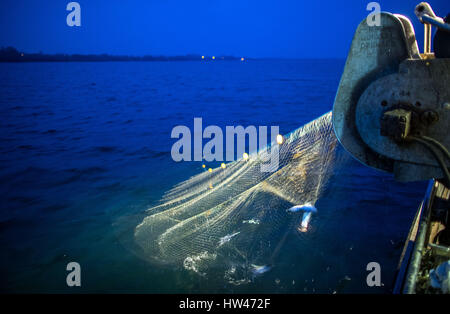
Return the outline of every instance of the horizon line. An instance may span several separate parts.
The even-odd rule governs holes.
[[[240,61],[249,60],[328,60],[345,59],[345,57],[340,57],[336,56],[330,57],[314,57],[310,56],[298,57],[267,56],[263,57],[256,57],[241,55],[238,56],[227,54],[204,55],[196,53],[177,54],[173,55],[153,54],[143,54],[139,55],[131,54],[111,54],[106,52],[100,53],[64,53],[60,52],[56,53],[47,53],[42,51],[36,52],[27,52],[19,50],[13,46],[0,46],[0,63],[2,58],[1,54],[7,50],[14,51],[22,58],[27,57],[72,57],[91,57],[114,58],[118,59],[123,58],[129,61],[145,61],[144,58],[165,59],[169,59],[167,60],[182,58],[192,60],[207,61],[211,60],[218,61],[223,60],[227,61],[232,60],[242,60]],[[127,61],[125,60],[110,60],[113,61]]]

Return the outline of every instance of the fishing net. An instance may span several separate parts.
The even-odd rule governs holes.
[[[135,228],[135,239],[149,259],[163,263],[171,263],[180,265],[201,275],[206,275],[210,269],[222,268],[225,279],[234,284],[240,284],[250,281],[254,275],[263,272],[275,263],[275,259],[286,238],[291,234],[300,232],[298,227],[302,219],[302,213],[293,213],[286,211],[293,206],[308,203],[314,205],[320,196],[338,161],[336,154],[337,141],[332,129],[331,112],[322,116],[285,136],[282,145],[273,143],[266,149],[253,154],[246,160],[242,159],[227,164],[225,168],[219,167],[210,172],[205,171],[176,186],[164,196],[159,205],[148,210],[148,216]],[[261,163],[267,163],[267,155],[274,144],[279,152],[279,167],[272,172],[261,172]]]

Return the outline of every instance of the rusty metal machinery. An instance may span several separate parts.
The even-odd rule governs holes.
[[[436,58],[425,46],[425,53],[420,54],[412,25],[409,19],[401,15],[382,12],[380,18],[380,26],[370,26],[364,19],[355,32],[333,107],[333,123],[335,134],[345,149],[357,159],[368,166],[393,173],[398,181],[414,181],[434,178],[441,179],[445,185],[450,186],[449,168],[450,164],[450,139],[448,135],[450,123],[450,58]],[[427,30],[432,25],[447,33],[448,24],[427,11],[426,3],[421,3],[416,8],[416,13]],[[432,38],[427,38],[425,45],[429,46]],[[431,36],[431,32],[427,31],[425,36]]]

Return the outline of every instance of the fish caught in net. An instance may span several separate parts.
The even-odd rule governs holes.
[[[261,172],[261,164],[265,159],[268,149],[251,154],[251,158],[238,160],[227,164],[225,168],[219,167],[210,172],[205,171],[176,186],[164,196],[159,205],[148,210],[148,216],[135,228],[135,239],[148,259],[157,262],[178,265],[202,275],[206,275],[213,269],[222,271],[224,278],[234,284],[246,283],[256,276],[268,272],[276,262],[276,257],[289,234],[307,231],[308,224],[315,211],[315,204],[324,188],[338,161],[336,154],[337,141],[332,129],[331,112],[322,116],[285,136],[283,143],[278,146],[279,158],[279,166],[274,172]],[[296,211],[303,208],[314,208],[306,213]]]

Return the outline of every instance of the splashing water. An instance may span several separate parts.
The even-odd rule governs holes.
[[[184,265],[186,269],[205,275],[211,269],[221,270],[224,278],[231,283],[240,284],[249,282],[254,276],[254,265],[276,265],[275,259],[287,236],[300,230],[303,212],[295,213],[286,211],[291,207],[300,204],[308,204],[314,206],[338,162],[336,155],[337,139],[332,132],[331,111],[285,136],[285,141],[279,148],[279,169],[271,173],[261,172],[260,166],[267,154],[266,149],[254,154],[252,159],[234,161],[223,168],[219,167],[211,172],[205,172],[177,185],[163,197],[161,204],[148,210],[149,215],[135,228],[135,239],[149,260],[169,264]]]

